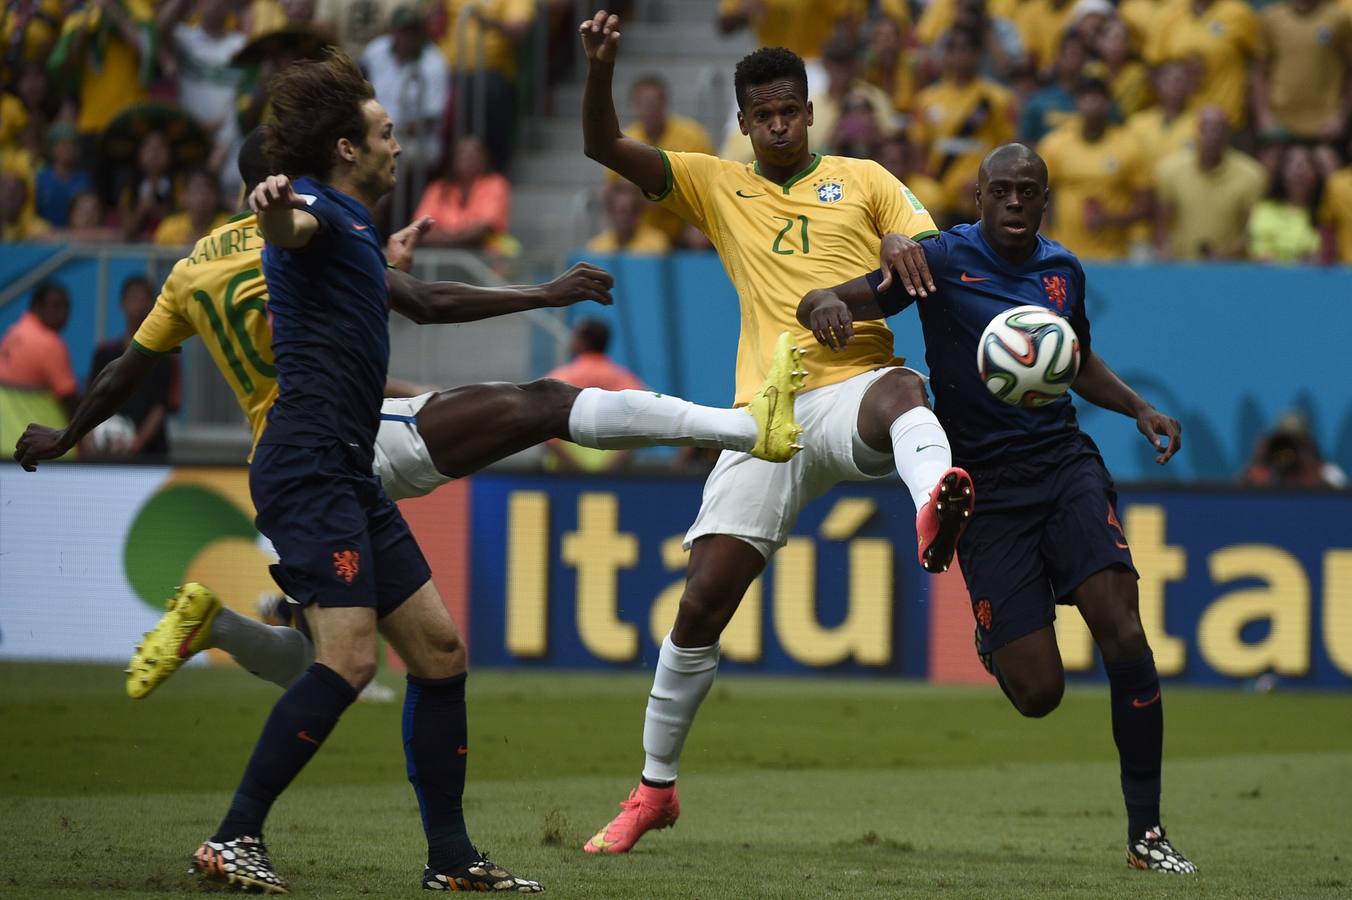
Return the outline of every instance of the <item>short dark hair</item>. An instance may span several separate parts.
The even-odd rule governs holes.
[[[119,302],[125,302],[129,292],[134,288],[143,288],[153,297],[154,293],[154,289],[149,279],[143,275],[134,274],[125,278],[122,283],[119,296]]]
[[[237,162],[238,170],[246,192],[251,190],[273,173],[273,168],[265,152],[265,142],[267,141],[270,129],[268,125],[261,125],[250,132],[242,143]]]
[[[29,310],[36,310],[47,298],[51,293],[61,293],[69,297],[69,293],[63,284],[51,279],[44,279],[35,286],[29,302]]]
[[[604,353],[608,347],[611,335],[610,327],[604,322],[598,319],[587,318],[581,320],[575,325],[574,334],[576,339],[591,352]]]
[[[945,50],[951,49],[954,39],[960,37],[964,38],[972,48],[978,51],[983,51],[985,44],[985,35],[977,29],[969,25],[956,25],[949,30],[945,37],[944,46]]]
[[[631,87],[631,96],[637,93],[641,88],[648,87],[656,88],[666,97],[669,92],[666,80],[659,73],[646,73],[635,80]]]
[[[749,88],[779,80],[792,80],[801,91],[804,101],[808,98],[808,81],[804,62],[798,55],[783,47],[759,48],[742,59],[736,66],[734,77],[734,86],[739,109],[745,110]]]
[[[271,84],[270,99],[274,115],[264,146],[265,152],[280,172],[291,177],[312,176],[323,179],[329,177],[337,162],[336,142],[344,138],[361,147],[366,147],[367,124],[362,105],[375,97],[373,87],[350,57],[340,50],[330,48],[321,59],[297,61],[275,76]]]

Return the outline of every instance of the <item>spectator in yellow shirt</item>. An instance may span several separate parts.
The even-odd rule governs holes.
[[[1320,224],[1331,230],[1336,261],[1344,265],[1352,264],[1352,163],[1330,175],[1326,182],[1320,208]],[[1352,162],[1352,144],[1349,144],[1349,162]]]
[[[11,167],[0,168],[0,239],[7,242],[39,239],[47,236],[51,231],[50,226],[37,216],[34,207],[34,191],[31,178],[27,178],[20,172]]]
[[[1076,0],[1029,0],[1019,7],[1014,17],[1030,60],[1036,72],[1045,73],[1052,69],[1076,7]]]
[[[1136,137],[1142,151],[1149,159],[1164,160],[1181,150],[1196,146],[1198,114],[1188,107],[1192,92],[1191,68],[1183,61],[1170,61],[1157,66],[1153,77],[1156,105],[1140,110],[1126,120],[1126,127]]]
[[[635,118],[624,130],[625,135],[646,144],[669,151],[691,152],[714,154],[714,149],[708,132],[694,119],[670,113],[668,105],[668,89],[665,80],[655,72],[639,77],[632,86],[630,102]],[[676,214],[656,204],[648,204],[643,216],[644,224],[662,232],[671,240],[675,240],[681,232],[685,223]],[[618,181],[620,177],[608,172],[608,180]]]
[[[1321,236],[1315,222],[1322,188],[1322,180],[1310,149],[1301,145],[1291,145],[1285,148],[1277,175],[1273,180],[1268,197],[1256,204],[1248,222],[1249,256],[1256,260],[1281,263],[1310,263],[1318,260],[1321,248]]]
[[[1146,55],[1147,61],[1154,63],[1177,59],[1190,60],[1199,72],[1198,102],[1202,104],[1219,104],[1226,112],[1232,126],[1241,127],[1247,118],[1249,67],[1262,46],[1258,17],[1244,0],[1175,0],[1162,10],[1156,20]]]
[[[78,86],[79,107],[77,127],[82,135],[92,138],[100,134],[119,113],[145,97],[154,69],[153,49],[155,41],[153,5],[149,0],[101,0],[80,7],[65,18],[61,35],[48,60],[49,69],[56,75],[63,76]]]
[[[1155,240],[1157,257],[1183,260],[1244,258],[1248,224],[1253,208],[1267,190],[1267,171],[1257,160],[1229,146],[1230,128],[1223,108],[1211,104],[1198,112],[1198,136],[1196,148],[1178,151],[1158,164],[1156,175]]]
[[[515,86],[518,73],[518,49],[530,33],[535,17],[535,0],[441,0],[439,20],[433,27],[453,78],[453,103],[470,127],[481,115],[484,123],[482,138],[495,168],[505,172],[511,159],[516,107]],[[484,99],[483,111],[475,109],[481,93]]]
[[[1119,18],[1113,17],[1106,21],[1098,33],[1096,47],[1105,78],[1109,83],[1118,114],[1124,120],[1149,106],[1152,101],[1150,73],[1146,66],[1136,58],[1132,48],[1128,26]]]
[[[891,100],[891,107],[894,112],[906,112],[910,110],[916,87],[916,78],[912,60],[904,45],[904,37],[901,25],[888,16],[880,16],[871,27],[863,71],[863,79],[883,92]]]
[[[1053,201],[1050,236],[1084,259],[1121,260],[1129,254],[1128,230],[1132,224],[1150,215],[1151,171],[1133,136],[1123,128],[1110,124],[1111,98],[1109,86],[1100,78],[1083,78],[1076,91],[1078,117],[1050,133],[1037,147],[1047,164]]]
[[[621,180],[608,183],[602,192],[608,228],[587,242],[586,249],[588,253],[605,254],[619,252],[644,255],[659,255],[667,253],[671,248],[671,240],[668,235],[643,221],[642,215],[645,202],[640,190],[630,182]]]
[[[1289,0],[1267,7],[1262,16],[1261,61],[1255,66],[1253,82],[1255,123],[1260,133],[1268,138],[1337,141],[1343,137],[1352,109],[1352,66],[1352,21],[1345,10],[1333,3],[1319,0]]]
[[[791,50],[806,61],[818,60],[822,55],[824,44],[835,35],[840,26],[852,27],[859,24],[867,10],[867,4],[856,0],[721,0],[719,7],[718,30],[725,35],[746,28],[751,29],[759,46],[766,47],[779,46]]]
[[[927,148],[927,173],[943,186],[943,196],[929,209],[932,213],[962,220],[972,214],[977,171],[985,153],[1013,138],[1012,99],[1007,89],[978,75],[983,35],[968,28],[955,28],[948,34],[944,74],[940,81],[921,92],[916,101],[913,122],[913,132],[916,140]]]
[[[221,209],[219,184],[207,170],[198,168],[189,172],[185,180],[183,193],[184,209],[166,216],[157,227],[154,234],[154,243],[161,245],[180,246],[192,244],[204,235],[226,223],[230,216]]]

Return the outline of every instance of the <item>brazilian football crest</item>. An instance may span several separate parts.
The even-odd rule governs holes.
[[[829,204],[839,202],[843,197],[843,186],[837,182],[827,182],[817,186],[817,193],[820,202]]]

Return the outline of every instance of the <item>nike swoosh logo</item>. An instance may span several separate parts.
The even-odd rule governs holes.
[[[369,226],[360,225],[354,222],[352,225],[353,228],[358,231],[363,231],[367,230]]]
[[[468,747],[462,744],[457,749],[457,754],[461,756],[467,755],[468,751]]]
[[[987,277],[977,277],[971,276],[964,271],[960,276],[960,281],[967,283],[976,283],[985,282],[991,280]]]
[[[766,196],[764,193],[754,194],[744,194],[739,188],[736,192],[736,195],[744,199],[749,199]]]
[[[1144,701],[1133,698],[1132,703],[1133,707],[1138,708],[1146,708],[1159,702],[1161,695],[1159,690],[1157,690],[1156,694],[1148,700]]]
[[[942,449],[944,445],[932,444],[919,446],[914,451],[918,453],[924,450],[932,448],[938,448]]]
[[[311,743],[317,747],[322,743],[310,736],[306,730],[302,730],[297,733],[297,737],[302,740]]]
[[[200,623],[192,629],[184,639],[178,649],[178,654],[179,658],[186,658],[191,655],[189,649],[190,644],[202,626]]]

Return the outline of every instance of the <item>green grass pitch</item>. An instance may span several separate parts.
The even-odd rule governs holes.
[[[579,850],[637,779],[647,674],[588,675],[483,671],[470,678],[471,757],[466,807],[472,835],[493,857],[562,898],[1051,897],[1348,897],[1352,890],[1352,696],[1166,688],[1165,816],[1172,835],[1202,869],[1193,879],[1134,872],[1124,862],[1124,825],[1104,688],[1072,689],[1051,718],[1031,722],[1016,716],[996,690],[932,687],[889,680],[721,678],[714,688],[687,745],[681,783],[684,812],[676,828],[647,836],[628,856],[593,858]],[[0,897],[168,897],[199,890],[187,873],[188,854],[215,827],[277,690],[237,670],[185,670],[145,701],[129,701],[115,668],[8,664],[0,674]],[[267,837],[274,860],[298,897],[417,896],[423,849],[415,802],[403,775],[399,703],[353,706],[320,754],[277,805]]]

